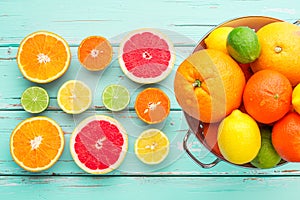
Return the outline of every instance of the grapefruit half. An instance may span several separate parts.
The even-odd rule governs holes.
[[[88,173],[93,174],[103,174],[108,173],[118,168],[124,159],[128,148],[128,137],[126,131],[118,121],[110,117],[102,115],[96,115],[87,118],[80,123],[75,129],[72,134],[70,140],[70,150],[73,158],[76,164],[83,170]]]
[[[122,70],[127,77],[133,81],[138,83],[147,84],[156,83],[161,81],[167,77],[170,73],[174,65],[175,59],[175,53],[173,45],[166,35],[154,29],[146,28],[148,29],[140,29],[130,32],[123,40],[120,45],[119,52],[119,63]]]

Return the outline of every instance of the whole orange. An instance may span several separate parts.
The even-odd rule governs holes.
[[[299,54],[300,50],[300,27],[296,25],[286,22],[274,22],[266,25],[257,31],[257,35],[261,46],[261,53],[258,59],[251,64],[252,70],[256,72],[263,69],[270,69],[275,70],[283,74],[289,79],[293,86],[300,82],[300,58]]]
[[[179,104],[186,113],[195,118],[203,122],[210,123],[219,121],[232,112],[232,111],[240,106],[242,99],[242,95],[245,84],[245,78],[243,73],[238,64],[228,55],[220,51],[211,49],[205,49],[194,53],[181,63],[177,70],[174,82],[174,89],[176,98]]]
[[[278,72],[273,70],[262,70],[251,76],[246,85],[243,96],[243,102],[246,110],[253,118],[259,122],[267,124],[277,121],[281,118],[290,110],[291,102],[292,91],[292,87],[289,81],[285,76]]]
[[[275,124],[272,130],[272,143],[275,149],[280,156],[285,160],[291,162],[300,162],[300,115],[294,112],[290,112],[285,116],[277,122]]]

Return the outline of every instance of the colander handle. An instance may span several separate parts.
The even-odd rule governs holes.
[[[193,132],[189,129],[186,134],[183,141],[183,147],[184,149],[190,157],[191,158],[200,166],[203,168],[211,168],[213,167],[221,161],[221,159],[217,158],[212,162],[210,163],[203,163],[196,158],[191,152],[188,148],[188,145],[187,145],[189,138]]]

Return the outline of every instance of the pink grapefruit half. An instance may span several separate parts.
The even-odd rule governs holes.
[[[128,146],[128,137],[126,131],[118,121],[110,117],[102,115],[97,115],[86,118],[76,127],[71,136],[70,143],[70,150],[73,158],[75,162],[80,168],[88,173],[93,174],[103,174],[108,173],[119,167],[124,159],[127,152]]]
[[[120,45],[119,52],[119,63],[122,70],[127,77],[133,81],[138,83],[147,84],[160,82],[168,76],[172,70],[175,60],[175,53],[173,45],[166,35],[154,29],[139,29],[129,33],[123,40]]]

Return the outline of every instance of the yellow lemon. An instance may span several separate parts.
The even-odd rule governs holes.
[[[293,108],[294,108],[296,112],[300,114],[300,83],[293,89],[292,96],[292,102]]]
[[[88,85],[87,86],[84,82],[77,80],[70,80],[66,82],[60,87],[60,88],[58,92],[57,99],[58,104],[63,111],[69,114],[79,114],[85,111],[90,107],[92,100],[92,93]]]
[[[169,146],[170,146],[168,138],[163,132],[157,129],[148,129],[141,133],[141,134],[137,139],[135,143],[135,148],[134,146],[135,153],[139,160],[141,160],[143,163],[151,165],[158,164],[165,160],[169,152]]]
[[[218,143],[221,153],[225,159],[232,163],[237,164],[243,164],[247,163],[251,161],[255,158],[258,153],[261,146],[261,137],[259,128],[255,120],[247,114],[243,113],[239,110],[235,110],[229,115],[223,119],[218,129]]]
[[[212,31],[204,41],[208,49],[212,49],[219,50],[227,54],[228,54],[226,45],[227,41],[227,38],[229,34],[233,29],[232,27],[219,27]]]

